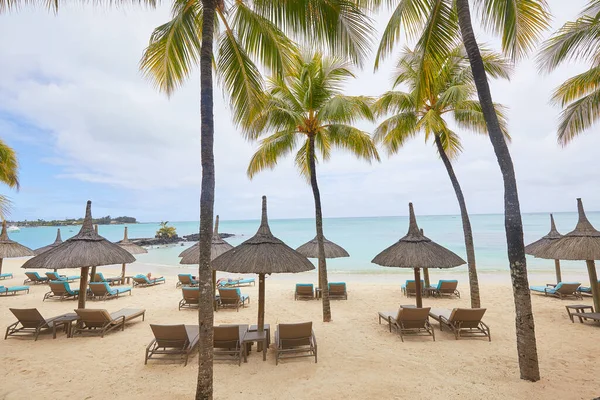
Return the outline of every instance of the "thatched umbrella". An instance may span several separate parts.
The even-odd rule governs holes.
[[[84,220],[79,233],[56,247],[27,261],[21,268],[44,269],[56,269],[81,268],[80,291],[78,308],[85,308],[86,293],[88,280],[88,274],[90,266],[100,266],[135,262],[135,258],[130,253],[113,243],[98,235],[93,229],[91,211],[91,201],[88,201]]]
[[[466,263],[463,259],[454,253],[432,241],[421,233],[417,225],[412,203],[409,203],[409,229],[407,234],[396,243],[379,253],[371,262],[382,266],[414,269],[414,275],[416,287],[416,304],[418,308],[422,307],[422,302],[420,276],[420,268],[452,268]]]
[[[255,235],[238,246],[222,254],[212,261],[212,268],[216,270],[234,273],[255,273],[259,275],[259,293],[258,328],[261,333],[264,329],[265,285],[265,274],[278,273],[295,273],[313,270],[314,266],[307,258],[278,239],[271,232],[268,224],[267,213],[267,198],[262,196],[262,217],[260,227]]]
[[[537,256],[544,253],[545,248],[553,244],[554,242],[563,237],[557,230],[555,224],[554,219],[552,214],[550,214],[551,226],[550,232],[544,236],[540,239],[530,244],[525,247],[525,252],[530,255]],[[555,258],[555,269],[557,284],[562,281],[561,273],[560,260]]]
[[[574,230],[570,232],[543,249],[539,250],[536,256],[541,258],[550,259],[573,260],[584,260],[586,261],[594,303],[594,307],[596,311],[600,310],[600,296],[598,280],[595,265],[595,260],[600,260],[600,232],[595,229],[586,217],[582,202],[578,197],[577,204],[579,217],[578,222]]]
[[[60,228],[58,228],[57,231],[56,239],[53,243],[46,246],[41,247],[35,250],[34,251],[35,255],[38,255],[53,248],[57,246],[63,242],[61,235]]]
[[[148,252],[146,249],[132,242],[128,238],[128,229],[126,226],[124,229],[124,239],[116,243],[121,247],[126,250],[131,254],[144,254]],[[126,267],[126,263],[123,263],[122,265],[121,284],[123,284],[125,277]]]
[[[2,230],[0,236],[0,273],[2,273],[2,266],[4,258],[13,258],[20,257],[33,256],[34,252],[29,248],[9,239],[6,228],[6,221],[2,221]]]
[[[215,222],[214,230],[211,242],[211,260],[212,260],[229,250],[234,247],[220,237],[218,232],[219,224],[219,217],[217,214]],[[197,243],[180,253],[179,257],[182,257],[181,264],[198,264],[200,255],[199,244]],[[213,292],[216,292],[216,270],[213,269],[212,276]]]
[[[325,258],[334,258],[349,257],[348,253],[345,249],[338,245],[330,241],[323,237],[323,241],[325,250]],[[318,258],[318,244],[316,236],[315,238],[304,244],[298,247],[296,250],[303,255],[308,258]]]

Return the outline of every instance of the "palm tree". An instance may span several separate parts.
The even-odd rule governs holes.
[[[370,109],[371,99],[363,96],[346,96],[342,94],[342,84],[354,76],[347,63],[335,58],[327,57],[318,52],[311,55],[298,55],[285,78],[274,76],[268,81],[268,87],[265,93],[264,107],[254,120],[244,126],[249,139],[261,139],[259,147],[251,159],[247,172],[250,178],[266,168],[274,169],[281,158],[297,150],[295,157],[295,163],[302,175],[310,182],[314,198],[319,261],[319,285],[322,290],[323,310],[323,322],[331,321],[326,264],[323,240],[322,211],[320,192],[317,181],[316,163],[319,156],[324,161],[329,160],[332,148],[347,150],[356,156],[369,162],[374,159],[379,160],[379,155],[368,133],[362,131],[352,125],[359,119],[374,120]]]
[[[472,230],[464,196],[451,162],[459,155],[462,149],[460,138],[448,125],[445,118],[451,116],[459,127],[481,134],[488,133],[479,102],[475,100],[476,90],[464,48],[461,43],[455,47],[441,68],[429,73],[430,79],[423,90],[417,91],[418,82],[421,72],[419,68],[422,57],[417,52],[405,48],[400,57],[395,75],[394,87],[401,84],[407,85],[411,92],[390,91],[382,95],[373,106],[377,116],[391,115],[379,125],[375,132],[374,139],[384,145],[390,155],[397,153],[407,140],[423,132],[427,141],[432,135],[439,155],[446,168],[456,195],[461,213],[468,266],[472,308],[480,308],[480,298]],[[511,69],[507,60],[496,54],[485,50],[484,57],[487,72],[494,77],[508,78]],[[506,134],[506,120],[501,106],[496,105],[502,128]]]
[[[16,189],[18,191],[20,187],[18,172],[19,167],[16,152],[2,140],[0,138],[0,181],[8,186],[8,187]],[[10,199],[3,195],[0,195],[0,218],[4,219],[9,212],[11,203]]]
[[[535,336],[535,329],[528,284],[521,215],[516,180],[512,161],[493,102],[482,57],[473,31],[469,0],[399,0],[385,30],[377,55],[378,62],[392,52],[399,39],[402,29],[412,38],[417,38],[416,48],[422,55],[420,71],[435,71],[437,67],[441,67],[454,45],[456,37],[460,34],[469,59],[482,112],[504,181],[505,228],[516,315],[517,347],[521,379],[536,381],[540,379]],[[513,60],[521,59],[535,46],[541,34],[549,25],[549,14],[545,0],[474,0],[480,14],[480,19],[484,28],[501,37],[502,50]],[[424,72],[418,82],[418,93],[425,87],[429,76]],[[384,0],[359,0],[363,5],[382,6]],[[424,68],[424,62],[435,63],[432,68]],[[387,0],[385,4],[395,4]]]
[[[159,89],[169,94],[184,82],[196,64],[200,64],[201,136],[201,156],[202,174],[200,208],[199,263],[199,278],[203,283],[200,288],[199,323],[200,327],[199,366],[196,399],[212,399],[213,389],[213,294],[211,290],[210,252],[215,191],[213,94],[213,61],[224,92],[230,96],[236,124],[251,121],[261,108],[263,82],[255,61],[272,73],[283,77],[295,46],[280,29],[285,26],[286,33],[299,39],[308,38],[312,46],[325,46],[337,54],[343,54],[359,64],[368,48],[371,23],[352,0],[255,0],[251,2],[242,0],[174,0],[172,20],[156,29],[142,59],[141,68],[152,78]],[[217,38],[216,53],[212,50]]]
[[[160,222],[160,227],[156,232],[156,238],[165,238],[169,239],[173,237],[177,236],[176,229],[176,228],[172,226],[168,226],[168,221],[164,221]]]
[[[591,64],[591,68],[584,72],[568,79],[553,92],[552,101],[565,109],[561,113],[557,137],[560,145],[565,146],[577,136],[590,128],[600,118],[600,57],[600,39],[597,33],[600,28],[600,0],[591,0],[576,20],[565,23],[552,37],[545,42],[538,56],[538,65],[543,72],[550,72],[566,62],[579,60]]]

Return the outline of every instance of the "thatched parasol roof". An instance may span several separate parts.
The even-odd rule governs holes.
[[[52,244],[38,248],[39,249],[34,250],[35,255],[38,255],[43,253],[57,246],[62,243],[63,243],[63,241],[61,237],[60,228],[58,228],[57,231],[56,239],[55,240]]]
[[[2,229],[0,235],[0,259],[9,258],[20,257],[33,256],[34,252],[29,248],[9,239],[6,228],[6,221],[2,221]]]
[[[212,268],[215,270],[236,273],[254,273],[259,274],[282,273],[295,273],[313,270],[315,267],[306,257],[288,246],[280,240],[273,236],[271,232],[268,224],[266,204],[266,196],[262,196],[262,215],[261,224],[256,234],[251,238],[239,245],[217,257],[212,262]]]
[[[144,254],[149,252],[144,248],[132,242],[128,239],[128,229],[126,226],[124,229],[124,237],[122,241],[117,242],[117,245],[126,250],[131,254]]]
[[[549,259],[572,260],[600,260],[600,232],[595,229],[586,217],[582,202],[578,197],[577,202],[579,218],[578,222],[574,230],[566,234],[560,239],[556,240],[550,245],[539,251],[534,256]]]
[[[551,224],[551,228],[549,233],[538,240],[526,246],[525,249],[526,254],[537,256],[538,253],[543,254],[545,248],[552,244],[557,240],[563,237],[557,230],[555,224],[554,219],[552,214],[550,214]]]
[[[113,243],[100,236],[95,232],[92,224],[91,209],[91,201],[87,202],[85,219],[79,233],[54,248],[35,257],[27,261],[21,268],[48,269],[56,269],[77,268],[127,263],[135,262],[135,258],[130,253]]]
[[[349,257],[348,253],[345,249],[338,245],[330,241],[325,238],[323,238],[324,245],[325,249],[325,258],[334,258]],[[318,258],[318,244],[316,236],[315,238],[297,248],[296,251],[302,254],[306,257],[311,258]]]
[[[384,250],[375,257],[372,262],[379,265],[388,267],[411,268],[452,268],[466,263],[463,259],[451,251],[443,247],[432,241],[421,233],[417,225],[412,203],[409,203],[409,229],[407,235],[402,238],[396,243]]]
[[[220,237],[218,232],[219,222],[219,217],[217,214],[216,218],[214,230],[211,243],[211,260],[213,260],[217,257],[234,247]],[[198,264],[200,255],[198,242],[182,252],[178,257],[182,257],[181,264]]]

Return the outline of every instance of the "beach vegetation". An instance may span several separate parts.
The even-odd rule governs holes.
[[[155,238],[164,238],[169,239],[173,237],[177,236],[176,228],[172,226],[168,226],[168,221],[164,221],[160,222],[160,227],[156,232]]]
[[[16,153],[14,149],[7,145],[4,141],[0,139],[0,182],[12,189],[19,190],[20,186],[19,177],[19,165]],[[4,219],[10,213],[11,201],[7,196],[0,194],[0,218]]]

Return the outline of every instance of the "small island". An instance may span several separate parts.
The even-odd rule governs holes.
[[[8,224],[23,227],[55,226],[81,225],[83,222],[83,218],[76,219],[52,220],[48,221],[41,219],[31,221],[27,220],[21,221],[7,221]],[[136,218],[132,217],[124,216],[113,218],[109,215],[101,218],[96,218],[92,220],[93,224],[98,225],[123,224],[136,224],[137,222]]]

